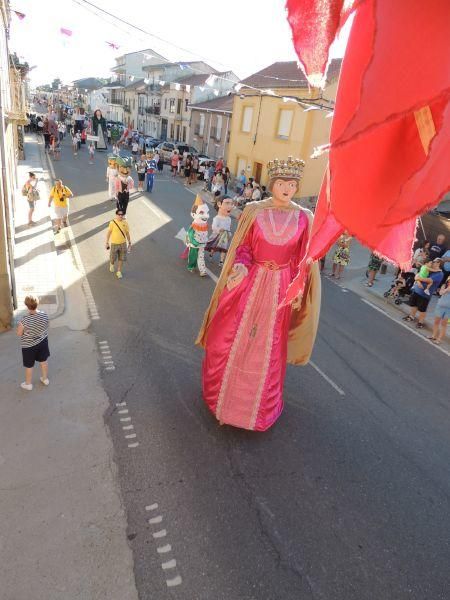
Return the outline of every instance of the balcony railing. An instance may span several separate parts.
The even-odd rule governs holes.
[[[110,100],[110,103],[116,105],[122,105],[123,103],[123,99],[113,96],[112,96]]]
[[[160,107],[159,105],[155,105],[153,106],[149,106],[145,108],[145,112],[148,114],[160,115]]]
[[[123,108],[125,113],[131,113],[131,109],[130,105],[126,104],[125,104]]]

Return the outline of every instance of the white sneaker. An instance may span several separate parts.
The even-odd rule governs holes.
[[[20,385],[21,388],[27,391],[31,391],[33,389],[33,385],[31,384],[27,384],[26,382],[22,382]]]
[[[425,289],[424,292],[426,295],[430,296],[430,293],[429,289]]]
[[[49,384],[49,379],[47,378],[40,377],[40,380],[43,385],[48,386]]]
[[[112,274],[113,273],[115,269],[114,265],[110,263],[109,270]]]
[[[122,277],[122,273],[119,271],[116,272],[116,277],[119,279],[123,278]]]

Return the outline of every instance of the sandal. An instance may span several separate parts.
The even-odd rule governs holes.
[[[424,324],[419,322],[416,324],[416,328],[419,329],[420,329],[424,328]]]
[[[436,338],[432,336],[427,336],[427,340],[428,339],[432,341],[436,341]]]
[[[401,319],[404,321],[411,322],[415,320],[410,316],[408,315],[404,317]]]
[[[366,283],[367,287],[373,287],[373,283],[372,282],[368,282]]]

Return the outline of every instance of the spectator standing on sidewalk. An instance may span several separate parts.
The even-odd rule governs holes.
[[[440,298],[436,306],[435,313],[435,317],[432,334],[429,338],[437,344],[440,344],[445,337],[449,320],[450,320],[450,280],[447,280],[445,284],[440,288],[439,292]]]
[[[173,177],[176,177],[178,170],[178,166],[180,158],[179,154],[175,149],[171,157],[171,167],[173,175]]]
[[[222,172],[224,166],[224,162],[222,157],[219,157],[219,158],[215,166],[216,173],[218,172]]]
[[[32,296],[26,296],[25,303],[29,312],[20,321],[17,328],[17,334],[21,339],[23,365],[25,368],[25,381],[21,384],[21,388],[30,392],[33,388],[32,380],[33,370],[35,362],[40,362],[41,374],[40,381],[45,386],[49,385],[48,372],[48,365],[47,361],[50,355],[48,343],[48,336],[49,320],[48,316],[45,312],[37,310],[38,303],[38,299]]]
[[[351,239],[348,235],[342,234],[337,243],[337,247],[334,254],[333,259],[333,263],[332,272],[330,276],[336,279],[340,279],[345,267],[349,264],[350,260],[350,243]]]
[[[63,185],[62,180],[58,179],[55,183],[50,192],[48,206],[50,207],[53,200],[54,205],[54,210],[56,217],[56,233],[60,232],[61,227],[67,227],[67,221],[69,210],[69,198],[73,197],[73,193],[68,187]]]
[[[38,180],[33,172],[29,172],[29,178],[25,183],[22,189],[22,194],[27,197],[28,205],[29,203],[28,222],[29,227],[34,224],[32,218],[35,208],[35,204],[39,197],[39,193],[37,189]]]
[[[436,239],[436,242],[432,243],[430,247],[429,256],[430,260],[434,260],[436,258],[440,258],[445,254],[447,250],[446,243],[446,239],[443,234],[439,234]]]
[[[244,170],[241,170],[240,175],[237,177],[236,186],[237,193],[240,197],[243,193],[244,189],[247,182],[247,179]]]
[[[441,256],[443,275],[443,279],[442,284],[446,283],[450,275],[450,250],[448,250]]]
[[[419,329],[423,328],[427,310],[431,297],[439,287],[443,278],[443,274],[441,268],[441,260],[437,258],[427,263],[427,267],[429,267],[429,276],[433,282],[429,289],[429,294],[425,293],[425,289],[418,285],[418,281],[424,281],[424,278],[416,277],[416,282],[412,288],[412,292],[409,301],[411,308],[410,314],[403,318],[404,321],[411,322],[415,320],[417,312],[419,313],[418,320],[416,327]]]
[[[116,209],[116,215],[117,219],[110,221],[108,228],[106,239],[106,249],[110,251],[110,260],[109,269],[111,273],[114,273],[116,259],[118,263],[116,274],[117,279],[122,279],[122,268],[123,264],[127,259],[127,254],[131,248],[131,241],[128,222],[124,220],[124,214],[122,210]]]
[[[366,284],[368,287],[372,287],[377,273],[380,270],[383,260],[373,253],[370,256],[368,265],[367,270],[367,274],[368,280]]]

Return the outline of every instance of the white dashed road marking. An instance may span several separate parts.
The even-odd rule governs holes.
[[[312,361],[309,361],[309,363],[319,374],[324,379],[337,391],[339,395],[344,396],[345,396],[345,392],[329,377]]]
[[[176,559],[167,557],[161,564],[162,571],[168,571],[177,568],[177,563]],[[166,583],[167,587],[174,587],[182,584],[182,577],[177,573],[173,578],[166,579]],[[163,555],[169,554],[172,550],[170,543],[157,547],[158,554]],[[152,533],[153,539],[159,539],[167,537],[167,529],[162,529]],[[151,525],[159,525],[163,520],[162,514],[148,519],[148,523]],[[158,510],[158,503],[153,503],[144,507],[147,512]]]

